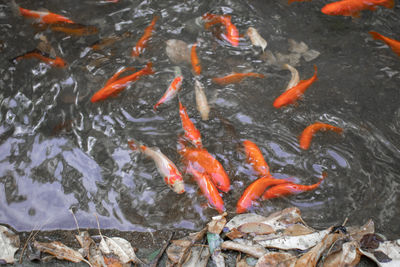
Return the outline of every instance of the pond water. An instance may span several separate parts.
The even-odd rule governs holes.
[[[372,40],[368,32],[372,30],[400,40],[400,4],[393,9],[378,8],[375,12],[365,11],[359,19],[323,15],[319,10],[329,1],[315,1],[288,5],[286,1],[239,0],[181,1],[125,1],[110,3],[95,0],[75,1],[17,1],[22,7],[35,10],[45,8],[86,25],[97,25],[100,33],[90,36],[71,36],[48,29],[40,31],[28,20],[14,14],[6,1],[0,4],[0,110],[0,222],[9,224],[18,230],[45,229],[71,229],[76,225],[69,209],[73,210],[81,227],[96,228],[95,212],[99,217],[101,227],[143,231],[177,228],[198,229],[218,212],[208,207],[196,184],[189,176],[185,176],[186,194],[177,195],[164,183],[152,160],[132,151],[126,142],[133,138],[151,147],[156,146],[181,168],[182,164],[177,150],[177,137],[182,131],[177,98],[161,107],[157,113],[152,109],[173,79],[176,65],[168,57],[165,50],[167,39],[179,39],[191,44],[197,41],[203,71],[200,77],[211,107],[210,120],[202,121],[196,108],[194,92],[194,77],[188,64],[180,64],[185,81],[179,95],[191,118],[201,133],[204,145],[222,164],[231,178],[232,190],[223,196],[227,211],[232,214],[244,188],[257,178],[238,147],[239,142],[249,138],[260,147],[274,175],[279,178],[290,177],[303,184],[315,184],[323,170],[329,175],[317,190],[294,196],[261,202],[253,211],[263,215],[291,206],[299,206],[306,222],[317,228],[340,224],[348,217],[350,225],[362,224],[370,218],[375,221],[378,231],[393,238],[400,237],[399,215],[400,167],[400,58],[381,42]],[[218,14],[230,14],[241,35],[252,25],[268,41],[267,54],[253,47],[247,37],[241,38],[239,47],[233,47],[196,23],[196,18],[207,12]],[[273,100],[282,93],[291,77],[290,72],[271,61],[271,53],[281,61],[289,60],[298,69],[301,79],[312,77],[314,63],[318,68],[318,80],[311,86],[297,105],[275,110]],[[156,73],[142,78],[130,86],[117,97],[94,103],[89,100],[118,69],[131,66],[140,69],[149,61],[153,62]],[[66,68],[54,68],[34,59],[13,63],[8,60],[37,47],[43,36],[68,64]],[[298,137],[304,128],[317,120],[344,128],[343,136],[328,132],[316,135],[309,150],[299,149]],[[212,78],[234,72],[254,71],[266,75],[265,79],[247,79],[240,83],[223,86],[212,83]],[[152,39],[144,53],[138,58],[131,58],[132,49],[154,16],[159,16]],[[289,39],[307,44],[309,48],[321,54],[312,60],[289,51]],[[95,42],[112,34],[123,35],[121,40],[99,51],[87,49]]]

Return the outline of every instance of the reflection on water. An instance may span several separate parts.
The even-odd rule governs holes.
[[[53,68],[36,60],[25,60],[14,64],[2,59],[0,64],[0,221],[21,230],[29,230],[38,225],[44,229],[73,228],[75,223],[68,209],[75,211],[81,227],[96,227],[94,213],[99,214],[102,227],[146,231],[150,229],[180,228],[197,229],[217,212],[205,206],[206,201],[198,192],[197,184],[186,176],[186,194],[178,195],[171,191],[162,180],[152,160],[130,150],[126,142],[133,137],[150,146],[156,146],[182,168],[176,149],[177,135],[182,132],[176,99],[166,104],[156,113],[152,108],[174,77],[174,66],[165,52],[165,42],[169,39],[178,39],[191,44],[198,41],[197,51],[203,67],[201,79],[212,109],[209,121],[202,121],[197,111],[194,96],[194,81],[190,66],[184,62],[179,65],[185,78],[180,97],[192,119],[201,132],[205,147],[221,161],[232,181],[232,190],[223,196],[227,210],[232,213],[244,187],[256,179],[237,147],[238,140],[249,139],[257,143],[275,176],[306,184],[315,183],[323,170],[329,175],[318,190],[291,197],[263,202],[253,210],[259,213],[266,213],[294,205],[300,208],[306,221],[317,227],[342,223],[347,216],[353,224],[361,224],[372,217],[382,233],[400,236],[397,219],[400,214],[398,203],[400,172],[398,164],[400,158],[399,59],[387,46],[372,40],[367,31],[374,30],[399,38],[400,7],[365,12],[360,19],[327,16],[318,11],[325,3],[317,2],[287,5],[285,1],[183,1],[121,1],[115,5],[89,0],[77,5],[63,1],[20,2],[21,6],[33,9],[45,8],[68,16],[84,24],[99,26],[99,33],[93,36],[77,37],[49,31],[39,32],[25,19],[15,16],[7,5],[0,5],[0,42],[2,58],[10,59],[36,47],[42,34],[46,36],[52,47],[69,63],[65,69]],[[195,19],[206,12],[231,14],[233,22],[242,34],[252,25],[268,42],[267,53],[254,49],[248,39],[242,38],[238,47],[233,47],[215,37],[215,32],[204,30]],[[156,74],[142,78],[116,97],[103,102],[91,103],[90,98],[120,67],[142,68],[149,61],[153,62]],[[313,63],[319,67],[318,80],[307,92],[304,99],[298,105],[276,110],[271,103],[282,92],[290,78],[290,72],[279,67],[283,60],[297,66],[302,80],[311,77]],[[303,151],[298,147],[298,136],[305,127],[317,120],[343,127],[343,136],[332,133],[317,134],[309,150]],[[134,59],[129,54],[155,13],[160,16],[151,42],[142,56]],[[223,86],[212,83],[211,78],[234,72],[252,71],[266,75],[266,79],[248,79],[238,84]],[[290,53],[288,39],[306,43],[310,48],[321,53],[317,58],[312,60]],[[100,50],[88,48],[103,38],[109,41]]]

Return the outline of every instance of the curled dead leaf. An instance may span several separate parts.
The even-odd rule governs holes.
[[[248,223],[243,224],[237,229],[241,232],[247,234],[264,235],[268,234],[273,233],[275,232],[273,228],[269,225],[264,223],[256,222],[250,222]]]
[[[14,263],[14,255],[15,253],[19,248],[20,243],[19,236],[6,227],[4,226],[0,226],[0,261],[4,261],[6,263]]]
[[[87,262],[88,263],[83,257],[81,253],[72,249],[58,241],[54,241],[50,243],[47,243],[34,241],[33,245],[37,249],[42,252],[44,252],[52,255],[56,257],[57,259],[66,260],[77,263],[83,261]]]
[[[267,251],[262,247],[258,245],[254,244],[245,244],[232,241],[226,241],[221,244],[221,248],[224,249],[228,249],[242,252],[247,254],[253,257],[258,258],[262,257]]]

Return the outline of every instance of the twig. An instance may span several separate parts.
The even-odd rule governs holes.
[[[164,253],[164,252],[168,246],[172,238],[173,238],[174,232],[172,232],[169,237],[167,241],[163,246],[157,256],[153,261],[153,262],[150,267],[156,267],[160,258],[161,258]]]
[[[33,237],[37,235],[36,234],[41,230],[36,230],[36,232],[37,233],[33,234],[34,230],[33,229],[30,233],[30,236],[29,234],[28,238],[25,243],[23,248],[19,259],[19,263],[22,264],[22,258],[23,256],[29,241],[30,241],[31,238],[35,238]]]

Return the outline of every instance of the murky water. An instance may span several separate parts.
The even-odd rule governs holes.
[[[73,228],[75,224],[69,209],[74,210],[81,227],[96,227],[94,213],[98,213],[101,227],[145,231],[153,229],[179,228],[196,229],[218,212],[206,206],[206,201],[198,192],[197,185],[187,176],[185,181],[187,193],[178,196],[165,185],[151,160],[130,150],[126,142],[133,138],[149,146],[157,146],[181,168],[180,158],[176,150],[177,136],[182,132],[176,99],[154,112],[152,108],[173,79],[175,66],[165,54],[165,40],[179,39],[189,43],[199,42],[198,52],[203,68],[201,79],[212,107],[210,121],[202,121],[196,109],[194,97],[194,79],[189,65],[180,65],[185,80],[179,96],[202,134],[204,146],[221,161],[232,181],[232,190],[223,196],[227,210],[232,213],[244,187],[256,179],[237,147],[237,142],[248,138],[258,144],[276,177],[296,177],[296,181],[305,184],[315,183],[323,170],[329,175],[320,188],[315,191],[291,197],[262,202],[254,211],[264,214],[293,205],[300,208],[306,221],[318,228],[342,223],[347,216],[352,224],[361,224],[370,218],[375,220],[379,232],[396,237],[400,236],[399,216],[400,150],[400,58],[381,42],[373,41],[367,31],[374,30],[390,37],[400,39],[400,7],[364,12],[362,18],[329,17],[318,11],[328,1],[316,1],[288,6],[286,1],[125,1],[115,4],[92,0],[76,2],[58,1],[19,1],[20,6],[36,10],[43,7],[82,23],[99,26],[99,34],[85,37],[70,36],[49,31],[38,32],[29,21],[13,14],[4,0],[0,6],[1,57],[0,72],[0,222],[10,224],[18,230]],[[310,62],[291,54],[291,61],[296,63],[302,80],[312,76],[314,64],[318,66],[318,80],[306,93],[299,105],[277,110],[271,104],[281,94],[290,78],[290,73],[272,64],[260,50],[252,48],[249,40],[244,38],[236,49],[194,23],[194,19],[207,12],[230,14],[241,35],[252,25],[268,42],[268,50],[274,54],[289,55],[288,38],[304,43],[321,54]],[[91,103],[89,98],[122,66],[142,67],[149,61],[153,62],[156,74],[142,78],[116,97],[103,102]],[[24,60],[14,64],[7,60],[37,47],[41,35],[45,35],[56,52],[69,63],[66,69],[57,69],[35,60]],[[344,128],[344,134],[324,133],[315,137],[309,150],[303,152],[298,145],[298,136],[305,127],[317,120]],[[155,14],[160,16],[154,35],[145,53],[138,59],[131,58],[130,52]],[[266,79],[248,79],[238,84],[222,86],[212,83],[211,78],[232,72],[254,71],[265,74]],[[100,51],[93,51],[87,48],[101,38],[126,33],[123,39]]]

